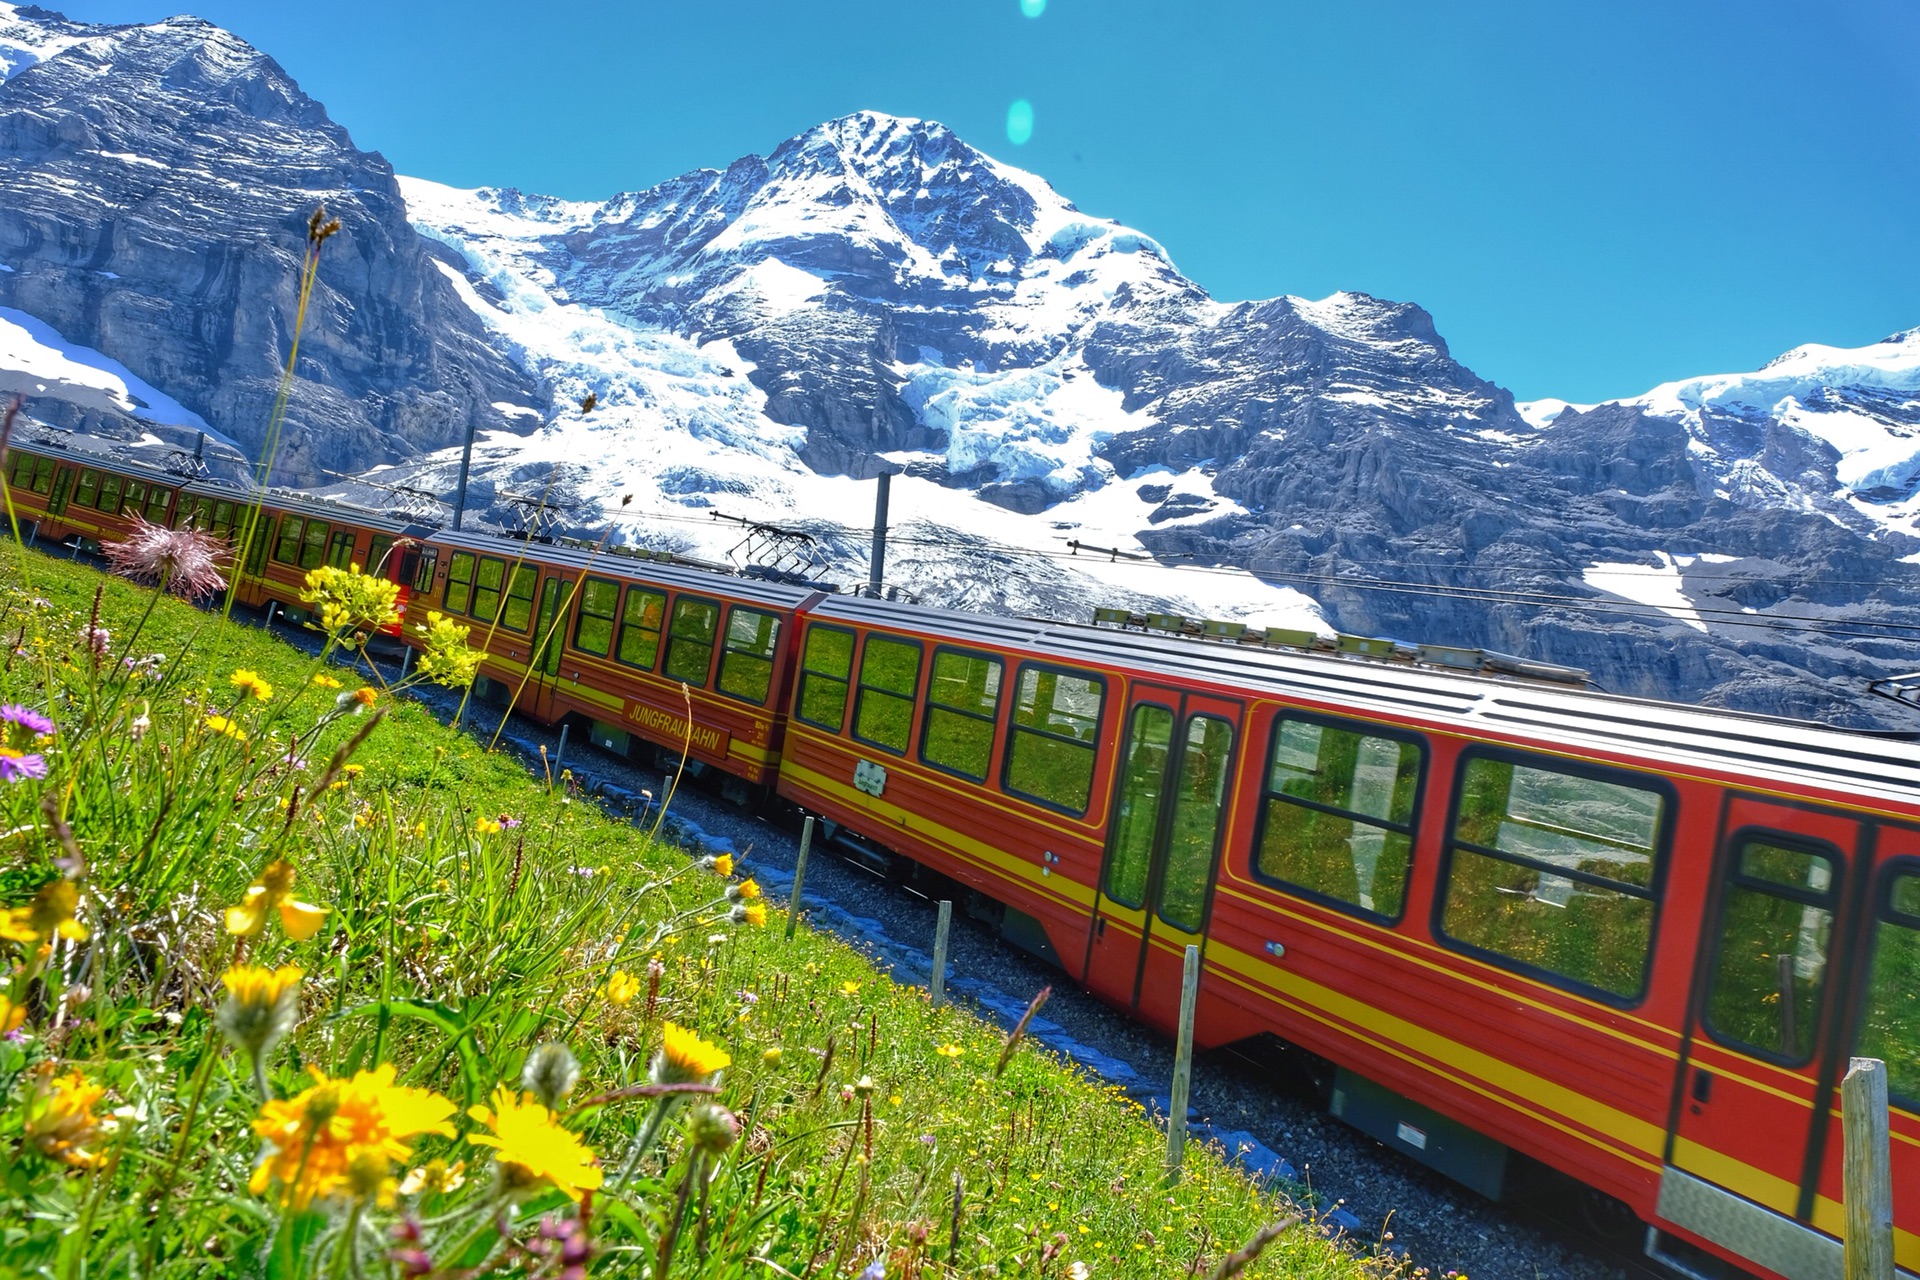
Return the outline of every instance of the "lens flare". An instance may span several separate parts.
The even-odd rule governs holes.
[[[1029,18],[1039,18],[1044,12],[1047,5],[1047,0],[1020,0],[1020,8],[1023,15]]]
[[[1006,128],[1009,141],[1016,146],[1026,144],[1032,136],[1034,128],[1034,111],[1031,103],[1025,99],[1020,99],[1013,102],[1008,109]]]

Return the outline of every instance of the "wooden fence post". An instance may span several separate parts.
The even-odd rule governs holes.
[[[815,818],[809,814],[805,819],[796,864],[785,933],[786,939],[791,940],[795,933],[798,912],[800,907],[804,878],[815,826]]]
[[[944,984],[952,910],[952,901],[942,899],[938,905],[937,925],[933,951],[931,980],[930,984],[931,1006],[937,1010],[944,1002]]]
[[[1843,1154],[1845,1215],[1844,1270],[1845,1280],[1894,1280],[1887,1074],[1884,1062],[1873,1058],[1852,1058],[1842,1085]]]
[[[1193,1026],[1200,973],[1199,947],[1190,944],[1185,950],[1178,1032],[1168,1120],[1167,1175],[1169,1182],[1179,1180],[1183,1167],[1191,1077],[1193,1046]]]

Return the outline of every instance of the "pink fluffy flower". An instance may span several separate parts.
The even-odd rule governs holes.
[[[136,516],[132,533],[122,542],[104,544],[103,554],[114,571],[135,581],[157,584],[186,599],[198,600],[225,588],[227,583],[218,568],[219,559],[228,552],[224,542],[210,534],[193,528],[167,529]]]

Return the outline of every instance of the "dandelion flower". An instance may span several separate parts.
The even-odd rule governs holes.
[[[188,600],[199,600],[225,588],[228,583],[219,571],[219,560],[229,553],[224,542],[212,534],[193,528],[170,529],[150,523],[136,514],[131,535],[121,542],[102,544],[102,554],[114,572],[135,581],[154,584]]]
[[[103,1125],[92,1110],[107,1090],[90,1082],[77,1069],[55,1076],[49,1069],[39,1076],[26,1099],[24,1135],[29,1145],[48,1158],[75,1168],[92,1168],[105,1158],[90,1149],[102,1134]]]
[[[274,691],[272,685],[250,669],[238,669],[229,676],[229,684],[257,700],[266,701],[272,699]]]
[[[518,1095],[502,1084],[491,1097],[492,1107],[470,1107],[468,1115],[494,1131],[490,1134],[469,1134],[469,1143],[493,1148],[508,1192],[525,1192],[545,1181],[577,1203],[584,1192],[600,1189],[605,1177],[591,1149],[561,1125],[553,1112],[527,1095]]]
[[[632,1002],[639,994],[641,986],[637,977],[623,971],[614,971],[609,977],[603,989],[603,994],[607,1001],[616,1006],[624,1006]]]
[[[783,1050],[777,1047],[773,1047],[764,1051],[762,1055],[763,1065],[775,1069],[780,1067],[783,1057]]]
[[[727,900],[733,902],[746,902],[762,897],[762,890],[753,879],[748,879],[736,884],[730,885],[726,892]]]
[[[377,700],[377,693],[371,686],[365,686],[355,689],[351,697],[364,708],[370,708],[374,706]]]
[[[86,940],[89,931],[75,917],[78,904],[78,890],[72,882],[60,879],[44,883],[27,905],[0,912],[0,937],[32,945],[48,941],[57,936],[76,941]]]
[[[295,871],[285,860],[276,859],[252,882],[240,903],[226,910],[225,927],[230,934],[249,937],[257,936],[264,928],[270,911],[278,911],[285,932],[295,941],[306,941],[317,932],[329,911],[325,908],[293,899],[291,895]]]
[[[663,1024],[663,1044],[652,1065],[652,1077],[656,1083],[693,1083],[704,1082],[731,1064],[731,1057],[724,1049],[702,1038],[695,1032],[669,1021]]]
[[[495,820],[480,816],[475,823],[475,834],[486,835],[500,833],[503,829],[502,824]]]
[[[731,855],[726,854],[708,856],[701,859],[701,865],[706,869],[711,870],[721,876],[730,876],[734,870],[735,862]]]
[[[763,902],[754,901],[735,905],[729,913],[729,918],[736,923],[745,923],[758,927],[765,926],[767,919],[767,909]]]
[[[259,1061],[291,1030],[298,1017],[299,988],[304,973],[299,967],[290,965],[276,969],[247,965],[231,967],[221,979],[228,993],[216,1013],[216,1023],[231,1042]]]
[[[233,720],[217,713],[206,716],[205,723],[207,727],[217,733],[243,743],[248,742],[248,734]]]
[[[936,1048],[936,1053],[940,1056],[948,1058],[958,1058],[964,1054],[964,1048],[957,1044],[950,1043],[941,1045]]]
[[[360,1071],[350,1079],[333,1080],[314,1069],[315,1083],[294,1097],[266,1102],[252,1127],[273,1149],[256,1168],[249,1187],[258,1195],[277,1183],[281,1200],[297,1210],[370,1181],[370,1157],[385,1161],[404,1160],[411,1154],[410,1140],[426,1133],[455,1136],[450,1120],[456,1104],[432,1091],[394,1084],[395,1067],[385,1063],[371,1071]]]
[[[342,687],[341,681],[323,673],[316,673],[310,678],[309,683],[317,687],[329,689],[338,689]]]
[[[861,984],[856,981],[843,981],[840,986],[840,990],[844,995],[851,996],[855,995],[860,990]]]

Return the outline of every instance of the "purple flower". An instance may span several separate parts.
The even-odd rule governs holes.
[[[522,825],[522,821],[503,813],[498,816],[498,822],[503,829],[513,829]]]
[[[0,705],[0,723],[4,723],[11,733],[15,725],[30,736],[51,734],[56,730],[53,722],[43,715],[17,704]]]
[[[42,755],[17,753],[5,748],[0,748],[0,782],[12,783],[24,780],[45,778],[47,771],[45,760]]]
[[[135,516],[133,532],[122,542],[103,544],[102,552],[113,571],[136,581],[155,584],[191,601],[208,596],[226,587],[227,582],[218,569],[219,559],[229,553],[226,544],[214,535],[194,528],[168,529]]]

